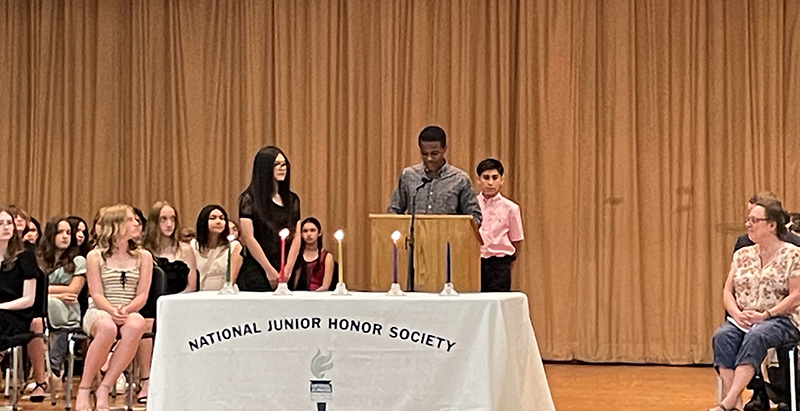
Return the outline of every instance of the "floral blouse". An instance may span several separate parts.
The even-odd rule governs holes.
[[[785,242],[782,247],[776,251],[773,257],[762,267],[759,255],[759,244],[742,248],[734,254],[733,259],[735,270],[733,277],[734,294],[738,305],[741,310],[750,310],[763,311],[773,307],[789,295],[789,279],[800,275],[800,248]],[[800,328],[800,315],[796,310],[790,317],[794,324]]]

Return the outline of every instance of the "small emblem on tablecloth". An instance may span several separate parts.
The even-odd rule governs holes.
[[[317,404],[317,411],[326,411],[327,402],[332,400],[332,387],[331,380],[324,378],[325,372],[333,368],[332,353],[324,355],[319,348],[311,361],[310,370],[316,379],[310,380],[310,394],[311,400]]]

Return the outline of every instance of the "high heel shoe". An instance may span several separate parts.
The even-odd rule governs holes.
[[[29,400],[34,403],[39,403],[43,402],[46,396],[48,387],[48,383],[46,382],[36,382],[34,386],[31,394]],[[41,388],[44,392],[44,394],[35,395],[32,393]]]
[[[149,377],[141,377],[140,380],[139,385],[139,389],[137,393],[137,403],[140,404],[146,404],[147,402],[148,396],[146,392],[144,396],[139,396],[139,394],[141,394],[143,382],[147,382],[149,379]],[[149,383],[148,385],[148,392],[149,390]]]
[[[95,406],[95,410],[98,411],[110,411],[110,407],[109,406],[103,407],[98,406],[97,404],[99,401],[101,389],[105,389],[105,399],[107,403],[108,401],[108,397],[111,390],[111,387],[107,386],[101,384],[97,389],[95,392],[96,401]]]
[[[83,391],[88,391],[91,395],[92,387],[85,387],[79,386],[78,388],[78,392]],[[88,408],[84,408],[76,409],[76,410],[77,411],[93,411],[93,407],[91,405],[91,397],[90,400],[90,404]],[[76,401],[76,408],[77,408],[77,399]]]

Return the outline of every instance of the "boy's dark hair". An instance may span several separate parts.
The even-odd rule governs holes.
[[[483,172],[491,170],[497,170],[501,177],[504,175],[504,168],[502,164],[499,160],[492,158],[488,158],[481,161],[477,166],[476,171],[479,177]]]
[[[440,127],[436,126],[426,126],[420,133],[418,139],[418,145],[421,145],[422,142],[439,142],[443,148],[447,147],[446,146],[446,134],[444,130]]]
[[[757,204],[758,201],[762,199],[773,200],[778,200],[778,196],[774,193],[770,191],[761,191],[756,193],[755,193],[749,198],[748,202],[753,205]]]

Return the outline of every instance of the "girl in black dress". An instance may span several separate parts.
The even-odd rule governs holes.
[[[21,238],[17,232],[12,211],[3,207],[0,211],[0,352],[25,341],[18,341],[14,336],[29,332],[32,318],[37,276],[42,275],[38,267],[35,255],[24,247]]]
[[[156,263],[164,272],[166,283],[166,294],[173,294],[196,291],[197,284],[196,277],[196,262],[193,251],[189,245],[180,241],[178,235],[181,228],[177,210],[165,201],[158,201],[153,206],[148,214],[148,223],[145,227],[143,240],[144,248],[151,252]],[[153,345],[152,339],[141,340],[137,356],[139,362],[141,378],[137,395],[137,402],[144,405],[147,401],[147,394],[149,386],[149,377]],[[152,332],[153,318],[146,318],[147,326],[146,332]]]
[[[243,261],[237,280],[238,288],[243,291],[269,291],[276,288],[280,275],[280,241],[279,232],[286,227],[291,232],[287,239],[285,269],[286,280],[290,285],[289,277],[300,248],[300,201],[298,196],[290,190],[290,164],[284,153],[276,146],[268,146],[261,149],[255,156],[251,183],[239,198],[240,240],[247,249],[242,251]]]

